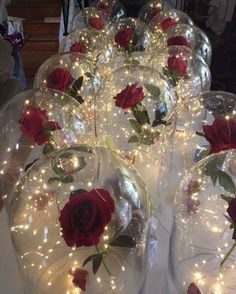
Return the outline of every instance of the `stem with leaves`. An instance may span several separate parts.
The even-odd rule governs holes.
[[[102,258],[102,263],[109,276],[112,277],[113,276],[111,272],[105,262],[103,258],[103,255]],[[102,254],[100,251],[99,247],[97,245],[95,247],[97,252],[99,253],[97,254]]]
[[[222,260],[220,264],[220,268],[222,268],[224,264],[232,253],[236,247],[236,243],[235,241],[231,248],[225,256],[223,260]]]

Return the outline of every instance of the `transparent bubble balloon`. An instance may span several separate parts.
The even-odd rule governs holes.
[[[171,236],[170,255],[169,267],[172,271],[173,281],[176,287],[176,292],[171,293],[194,293],[232,294],[236,292],[235,279],[235,264],[236,260],[235,249],[234,229],[230,224],[234,223],[233,219],[232,208],[235,215],[235,193],[236,175],[235,171],[236,155],[235,149],[211,155],[196,165],[182,182],[177,192],[174,213],[175,219]],[[170,293],[167,287],[163,293]]]
[[[55,149],[59,149],[71,146],[81,141],[92,143],[93,138],[93,120],[90,119],[89,112],[82,109],[81,105],[71,97],[61,92],[49,89],[43,90],[28,90],[20,93],[10,100],[1,108],[0,115],[1,132],[0,130],[1,144],[0,167],[0,178],[1,192],[7,200],[6,201],[8,205],[11,199],[13,186],[24,172],[28,165],[43,156],[43,152],[46,153]],[[49,120],[59,126],[50,131]],[[45,127],[42,131],[40,128],[40,122],[42,118]],[[20,130],[23,124],[25,131]],[[21,124],[19,120],[25,121]],[[36,117],[31,118],[31,114]],[[28,114],[30,118],[26,120]],[[49,135],[45,139],[45,134]]]
[[[119,20],[109,27],[108,33],[113,41],[113,44],[115,52],[115,58],[111,62],[107,64],[106,72],[107,72],[106,76],[108,76],[114,71],[125,65],[137,65],[139,64],[144,65],[146,58],[146,53],[151,50],[151,42],[150,33],[146,25],[137,19],[131,18],[125,18],[120,20]]]
[[[114,54],[114,50],[111,42],[108,37],[103,34],[102,35],[94,34],[90,29],[84,28],[86,29],[79,29],[74,31],[65,37],[61,43],[59,49],[59,53],[68,52],[77,52],[83,54],[87,57],[100,65],[103,63],[109,62],[112,58]]]
[[[145,5],[144,4],[141,8],[138,14],[138,17],[139,19],[147,24],[157,15],[161,12],[163,8],[163,4],[161,3],[164,1],[158,0],[150,0],[152,1],[148,1]]]
[[[95,66],[92,61],[81,54],[76,52],[66,53],[54,55],[48,59],[42,64],[38,70],[34,80],[34,88],[42,88],[46,87],[61,91],[75,98],[79,103],[84,104],[82,103],[89,104],[96,94],[99,88],[101,83],[100,78],[100,74],[97,68],[95,72]]]
[[[116,0],[97,0],[92,3],[93,7],[94,6],[98,9],[107,13],[109,17],[112,21],[116,21],[118,19],[123,18],[127,16],[127,13],[124,6],[120,1]]]
[[[166,78],[175,89],[180,99],[185,100],[200,95],[201,92],[209,90],[211,85],[211,75],[210,70],[208,65],[203,58],[203,57],[196,53],[186,46],[170,46],[165,49],[163,49],[153,53],[147,63],[149,66],[154,68],[163,73]],[[184,39],[181,41],[185,41]]]
[[[124,293],[136,294],[140,291],[145,279],[149,223],[149,200],[142,182],[134,169],[125,161],[107,149],[90,147],[86,145],[79,145],[72,148],[62,150],[40,160],[31,167],[17,186],[11,208],[11,233],[23,279],[25,293],[52,294],[79,293],[83,290],[86,294]]]
[[[137,19],[129,17],[129,18],[120,19],[110,26],[108,32],[111,36],[115,47],[118,48],[118,51],[124,53],[141,52],[145,51],[150,48],[151,44],[150,32],[145,24]]]
[[[99,34],[99,33],[103,33],[107,25],[109,20],[109,16],[108,15],[104,10],[100,10],[94,7],[87,7],[82,10],[79,11],[74,17],[72,21],[72,31],[78,29],[88,28]]]
[[[214,137],[214,132],[218,131],[223,140],[226,140],[224,144],[227,148],[229,137],[225,139],[224,134],[230,132],[231,126],[231,122],[228,126],[228,120],[234,121],[236,118],[236,95],[231,93],[212,91],[202,93],[199,97],[191,99],[182,104],[177,107],[175,117],[176,121],[175,134],[169,137],[168,150],[165,154],[165,157],[161,166],[158,189],[158,194],[162,195],[164,201],[171,205],[172,204],[176,189],[181,180],[188,174],[190,169],[201,159],[209,155],[212,151],[211,143]],[[167,181],[168,176],[171,180]],[[213,134],[211,139],[211,133]]]
[[[141,171],[150,192],[155,199],[157,188],[157,175],[159,171],[158,167],[165,144],[162,135],[166,127],[165,121],[171,116],[175,108],[177,102],[176,97],[172,89],[164,78],[157,71],[146,67],[139,66],[135,67],[124,67],[114,72],[107,81],[105,86],[100,92],[97,98],[95,108],[97,109],[95,122],[95,126],[98,138],[101,143],[121,153],[132,162]]]
[[[201,55],[206,61],[210,66],[212,51],[211,43],[207,35],[199,28],[195,26],[186,25],[182,24],[179,24],[168,29],[165,34],[164,33],[158,42],[158,47],[164,47],[164,48],[169,45],[174,44],[178,45],[179,41],[177,40],[180,39],[175,37],[183,37],[186,39],[192,50]]]
[[[192,20],[188,15],[183,12],[179,10],[174,9],[170,9],[170,10],[163,11],[158,14],[149,22],[148,26],[152,33],[152,40],[153,44],[155,44],[159,45],[159,41],[163,34],[164,34],[171,28],[173,28],[178,24],[194,25]]]

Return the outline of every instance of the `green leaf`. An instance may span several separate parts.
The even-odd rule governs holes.
[[[127,235],[121,235],[119,236],[115,239],[110,242],[109,245],[114,247],[118,247],[133,248],[136,246],[136,242],[131,237]]]
[[[218,175],[218,171],[222,166],[224,162],[225,158],[226,155],[224,153],[223,155],[219,155],[221,156],[211,158],[210,160],[205,166],[203,171],[205,175],[211,177],[213,183],[215,186],[217,179]]]
[[[100,253],[95,254],[91,255],[84,260],[86,261],[84,261],[82,266],[84,267],[87,263],[91,261],[98,256],[102,254]]]
[[[93,273],[96,274],[101,264],[103,256],[102,254],[98,254],[97,256],[93,258],[92,263],[92,265]]]
[[[201,132],[197,132],[199,131],[195,132],[196,134],[197,135],[203,137],[205,137],[205,134]]]
[[[70,194],[70,198],[73,197],[80,195],[79,194],[87,192],[85,189],[79,189],[72,191]]]
[[[60,179],[61,182],[64,183],[70,183],[74,181],[72,180],[74,180],[72,175],[67,175],[61,178]]]
[[[26,172],[33,164],[39,160],[40,159],[36,159],[30,163],[26,165],[24,171]]]
[[[132,135],[128,140],[128,143],[136,143],[140,140],[139,139],[136,135]]]
[[[43,148],[43,152],[42,150],[43,154],[47,154],[52,152],[53,150],[54,152],[54,148],[53,144],[52,144],[48,142],[48,143],[45,144]]]
[[[198,157],[199,159],[200,160],[204,158],[209,155],[211,151],[210,147],[206,149],[204,149],[200,152]]]
[[[60,182],[60,178],[58,177],[52,177],[48,179],[48,184],[52,184],[57,181],[58,182]]]
[[[236,227],[233,232],[233,234],[232,239],[235,240],[236,240]]]
[[[227,191],[233,194],[235,194],[236,191],[234,182],[233,181],[230,175],[229,175],[223,171],[219,170],[218,171],[218,178],[220,186],[224,188]]]
[[[141,126],[139,122],[133,119],[129,119],[129,122],[132,127],[137,133],[141,133],[142,131],[142,130]]]
[[[227,202],[228,203],[230,203],[234,198],[231,197],[223,194],[221,194],[221,198]]]
[[[83,96],[77,95],[74,97],[80,104],[84,103],[84,99],[81,97]]]
[[[140,124],[141,125],[145,125],[143,124],[149,123],[150,120],[149,119],[148,113],[147,113],[146,109],[143,111],[133,111],[133,114],[135,118]]]
[[[141,143],[145,145],[151,145],[155,143],[155,138],[158,138],[160,134],[158,131],[154,132],[152,132],[149,130],[144,130],[142,134]]]
[[[144,84],[144,85],[146,89],[151,95],[152,96],[156,97],[157,98],[159,97],[161,92],[159,88],[151,84]]]
[[[83,76],[80,77],[74,82],[72,86],[72,90],[77,92],[80,91],[81,88],[83,83]]]
[[[86,72],[84,75],[89,78],[91,79],[93,76],[90,72]]]

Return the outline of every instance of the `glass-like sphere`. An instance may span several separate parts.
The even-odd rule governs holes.
[[[138,17],[139,19],[147,24],[150,23],[151,20],[162,11],[163,7],[162,2],[164,1],[160,0],[151,0],[149,1],[141,7],[140,12],[139,10]]]
[[[102,148],[93,148],[86,145],[79,145],[72,148],[62,150],[40,160],[31,167],[27,173],[17,185],[11,208],[11,233],[24,283],[25,294],[53,294],[80,293],[83,286],[80,276],[76,276],[77,271],[82,272],[85,276],[84,292],[88,294],[123,293],[137,294],[145,281],[149,220],[149,200],[142,182],[133,167],[109,150]],[[78,228],[74,232],[78,238],[83,236],[83,239],[71,239],[73,229]],[[72,220],[71,229],[64,223]],[[95,235],[99,227],[99,238]],[[77,242],[74,246],[68,241]],[[84,226],[79,226],[81,221]]]
[[[0,114],[0,121],[1,127],[0,134],[1,140],[0,169],[0,182],[2,195],[7,197],[7,204],[10,203],[13,187],[20,177],[24,173],[24,169],[35,160],[43,156],[44,144],[51,143],[51,149],[59,149],[71,146],[79,142],[92,142],[93,138],[93,121],[90,117],[87,109],[83,110],[82,106],[71,97],[61,92],[49,89],[42,90],[27,90],[17,95],[6,103],[1,109]],[[42,144],[36,137],[37,133],[40,129],[39,123],[42,118],[45,124],[47,120],[52,121],[59,124],[59,128],[51,132],[51,137]],[[20,120],[27,116],[27,111],[31,111],[28,107],[33,107],[38,110],[34,112],[36,117],[29,121],[28,130],[27,134],[21,131],[21,127]],[[35,132],[36,143],[32,136]],[[41,111],[45,112],[42,115]]]
[[[118,19],[126,17],[127,15],[124,5],[119,1],[117,0],[97,0],[92,3],[92,6],[94,6],[98,9],[103,11],[108,14],[109,18],[111,18],[112,21],[116,21]]]
[[[210,89],[211,81],[211,75],[210,70],[208,65],[203,58],[203,57],[196,53],[186,46],[170,46],[166,48],[153,53],[147,63],[151,67],[163,73],[166,78],[175,89],[180,99],[184,100],[189,99],[193,97],[199,96],[201,92],[206,91]]]
[[[48,59],[42,64],[38,70],[34,80],[34,88],[42,88],[46,87],[61,91],[73,97],[80,103],[89,104],[96,94],[100,86],[100,74],[97,68],[95,73],[95,66],[91,60],[87,58],[82,54],[75,52],[71,53],[66,53],[54,55]]]
[[[169,140],[167,139],[169,148],[165,155],[160,173],[158,189],[158,194],[162,195],[164,201],[171,205],[172,205],[176,189],[182,179],[187,175],[189,171],[198,161],[207,156],[212,152],[211,147],[211,141],[209,133],[214,137],[215,130],[218,130],[219,134],[224,138],[225,127],[227,133],[227,121],[229,120],[236,121],[236,95],[234,94],[223,92],[213,92],[209,91],[203,93],[198,97],[187,101],[177,107],[175,116],[176,122],[176,127],[174,135]],[[171,181],[166,181],[167,177],[170,177]],[[211,130],[207,133],[206,127]],[[171,125],[173,118],[169,123]],[[227,147],[228,142],[225,143]]]
[[[192,26],[184,24],[178,24],[178,25],[171,27],[167,30],[165,34],[162,35],[158,42],[158,47],[165,47],[172,44],[179,45],[178,39],[175,38],[178,37],[183,37],[186,39],[192,50],[201,55],[206,61],[210,66],[212,51],[211,43],[207,35],[199,28],[195,26]],[[184,43],[183,46],[185,46]]]
[[[226,151],[209,156],[196,165],[182,182],[177,192],[176,197],[174,213],[175,218],[171,236],[170,249],[171,250],[169,267],[178,293],[192,293],[233,294],[236,292],[235,279],[235,263],[236,263],[234,218],[232,212],[232,207],[235,212],[235,193],[236,175],[235,171],[236,155],[236,151]],[[167,288],[163,293],[171,293]]]
[[[188,15],[183,12],[179,10],[173,9],[168,9],[170,10],[163,11],[158,14],[149,22],[148,26],[150,30],[152,33],[152,42],[159,45],[159,41],[161,37],[165,32],[171,28],[173,28],[178,24],[194,25],[192,20]]]
[[[137,19],[129,17],[130,18],[126,18],[118,20],[113,24],[109,27],[108,32],[110,34],[114,44],[114,47],[120,52],[124,53],[128,55],[133,52],[140,52],[147,51],[151,45],[151,41],[150,32],[146,25],[142,22]]]
[[[112,44],[108,37],[103,34],[96,34],[90,29],[85,28],[83,29],[78,29],[74,31],[65,37],[61,43],[59,50],[59,53],[68,52],[77,52],[85,55],[85,56],[101,65],[101,64],[109,62],[112,58],[114,53],[113,54],[114,48],[113,50]]]
[[[82,10],[76,15],[74,17],[72,23],[72,31],[78,29],[88,28],[92,30],[97,33],[103,33],[109,21],[109,17],[107,13],[94,7],[87,7]]]
[[[157,187],[157,175],[159,171],[158,167],[165,143],[162,135],[166,127],[165,121],[171,116],[175,108],[177,102],[176,97],[171,87],[159,72],[150,68],[141,66],[131,67],[127,66],[115,71],[107,80],[104,88],[99,92],[96,101],[96,130],[98,138],[100,142],[121,153],[133,162],[142,173],[143,178],[147,184],[151,195],[155,198]]]

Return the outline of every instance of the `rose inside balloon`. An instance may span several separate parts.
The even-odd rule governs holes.
[[[75,80],[74,79],[71,74],[70,71],[65,68],[55,68],[51,73],[46,76],[46,84],[48,88],[50,88],[61,91],[66,93],[74,98],[81,104],[85,101],[84,100],[79,94],[84,80],[84,76],[82,76]],[[87,78],[92,78],[90,77],[92,76],[87,73],[85,73],[85,74]],[[78,50],[78,46],[76,44],[76,48],[74,46],[74,50],[77,48]],[[81,50],[82,48],[81,43],[79,46]]]
[[[161,133],[154,128],[163,122],[162,118],[159,117],[159,109],[157,108],[155,113],[155,117],[152,123],[151,121],[148,112],[142,101],[145,98],[149,98],[156,101],[158,106],[159,101],[160,89],[152,84],[144,84],[147,94],[145,96],[143,87],[137,83],[129,85],[124,89],[113,98],[116,106],[125,110],[130,109],[132,114],[134,118],[129,120],[130,125],[136,134],[131,136],[128,140],[128,143],[137,143],[137,148],[143,144],[146,145],[153,145],[159,137]],[[135,159],[135,155],[133,158],[133,164]]]
[[[102,188],[98,188],[90,191],[80,189],[72,192],[68,201],[60,212],[59,218],[62,235],[66,243],[70,247],[79,247],[84,246],[89,247],[94,245],[96,252],[85,259],[83,263],[83,268],[87,263],[91,262],[92,264],[93,273],[96,274],[101,264],[103,265],[110,277],[112,274],[104,259],[109,254],[112,247],[118,247],[133,248],[136,246],[136,242],[132,238],[127,235],[121,235],[122,228],[120,228],[106,245],[102,250],[99,248],[101,236],[105,231],[111,220],[116,208],[114,199],[110,192]]]
[[[54,150],[55,148],[55,143],[53,139],[53,132],[59,130],[61,130],[61,128],[57,122],[48,119],[47,111],[42,109],[31,106],[28,106],[24,112],[22,114],[21,118],[19,119],[20,129],[22,133],[29,137],[33,139],[36,144],[40,145],[44,145],[43,152],[45,154],[50,152]]]
[[[163,73],[168,79],[171,84],[175,87],[177,86],[179,82],[182,78],[186,79],[187,77],[187,60],[180,56],[170,56],[167,61],[167,66],[162,69]]]

